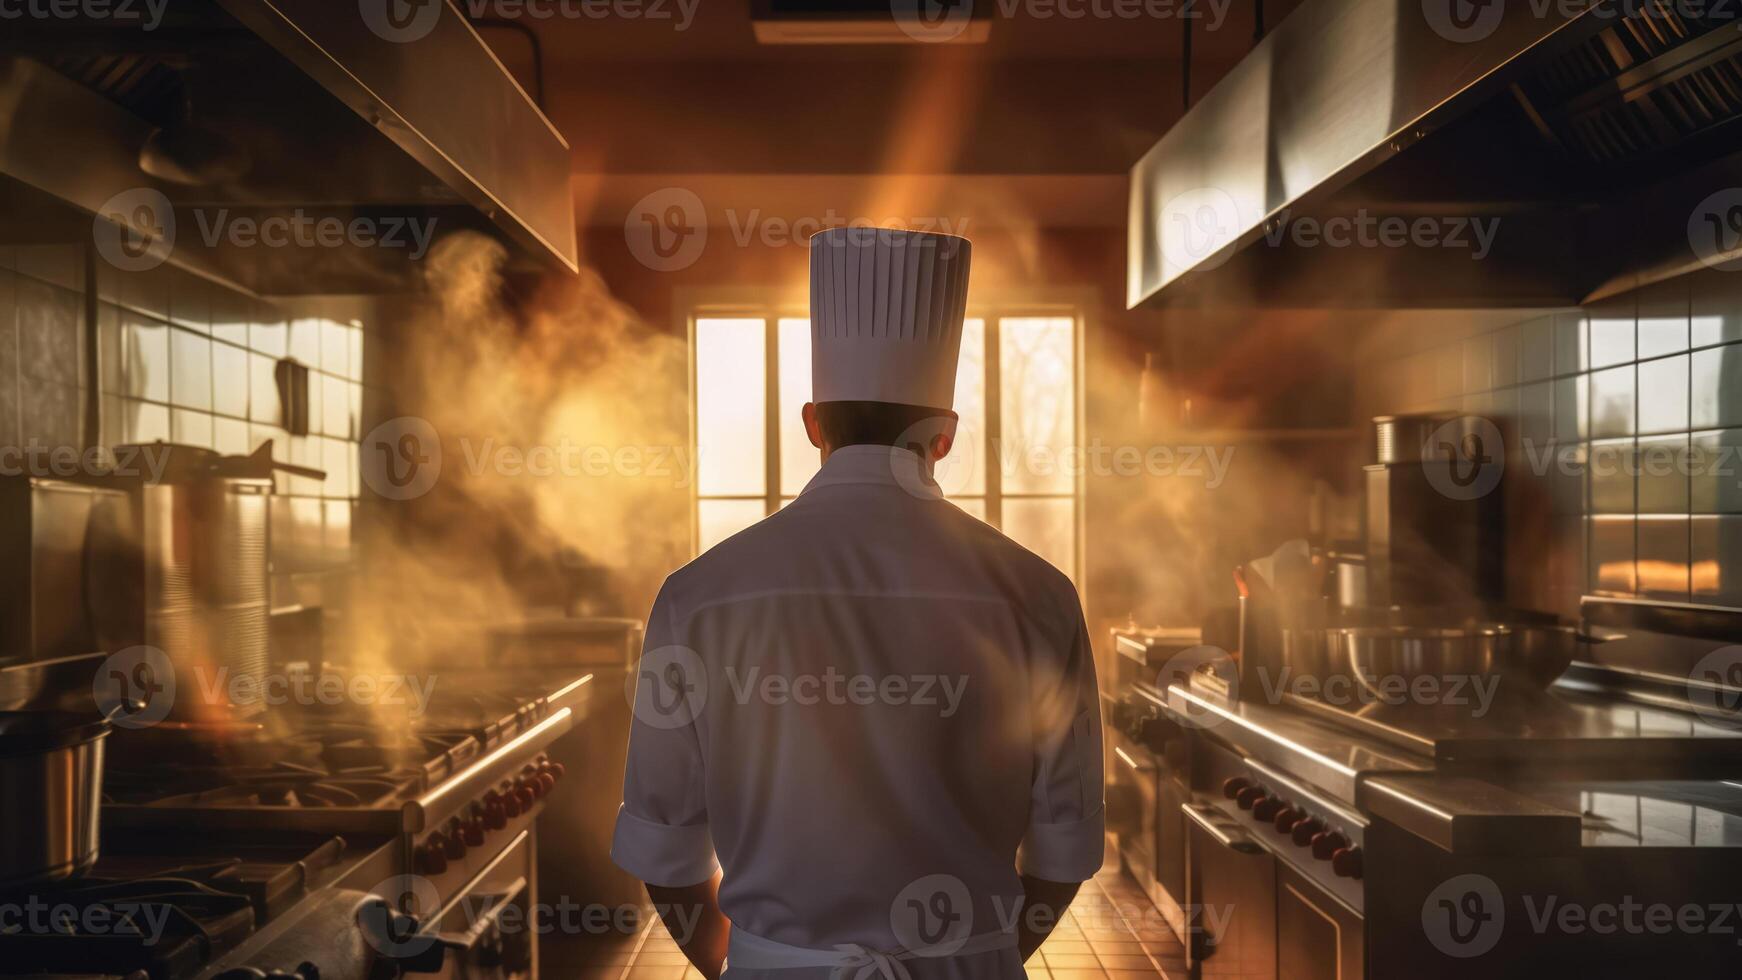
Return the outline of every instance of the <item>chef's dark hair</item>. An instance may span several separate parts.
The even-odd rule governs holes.
[[[922,424],[932,419],[948,419],[954,417],[954,413],[936,408],[878,401],[830,401],[816,403],[817,423],[825,443],[832,448],[854,445],[899,446],[908,441],[924,446],[936,431],[936,427]]]

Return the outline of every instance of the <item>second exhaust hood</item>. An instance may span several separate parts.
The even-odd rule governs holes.
[[[415,280],[414,247],[387,247],[376,239],[388,234],[437,238],[461,228],[485,233],[506,244],[515,268],[574,271],[578,265],[568,145],[450,2],[425,3],[414,22],[369,23],[370,4],[312,0],[177,0],[155,24],[102,16],[70,21],[14,21],[0,53],[0,201],[30,203],[32,214],[49,215],[45,201],[71,205],[89,238],[94,214],[144,241],[168,228],[175,240],[168,261],[261,295],[396,292]],[[362,231],[308,247],[263,247],[212,232],[219,224],[264,228],[272,219]],[[140,201],[164,202],[162,207],[115,206]]]
[[[1702,259],[1688,243],[1703,200],[1725,186],[1741,186],[1742,39],[1733,14],[1717,4],[1693,12],[1673,3],[1473,3],[1466,0],[1309,0],[1280,24],[1140,160],[1131,172],[1127,303],[1161,308],[1202,304],[1322,307],[1491,307],[1572,305],[1697,267]],[[1422,247],[1414,236],[1381,242],[1374,231],[1383,220],[1405,231],[1417,223],[1441,246],[1455,235],[1466,247]],[[1346,246],[1366,221],[1369,247]],[[1335,227],[1345,232],[1340,243],[1323,233]]]

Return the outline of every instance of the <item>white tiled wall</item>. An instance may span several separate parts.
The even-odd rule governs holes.
[[[372,325],[361,320],[297,314],[166,267],[144,273],[124,273],[99,262],[95,267],[97,442],[104,445],[160,440],[204,446],[226,453],[249,453],[271,439],[274,459],[325,470],[325,480],[279,473],[273,507],[274,604],[323,604],[330,578],[351,562],[351,531],[360,490],[356,460],[365,397],[364,370],[375,343]],[[77,246],[0,247],[0,445],[83,446],[93,381],[86,351],[87,272],[83,250]],[[309,435],[292,437],[282,425],[273,366],[286,356],[310,368]]]
[[[1402,338],[1364,374],[1363,413],[1453,411],[1492,416],[1508,425],[1509,563],[1535,605],[1571,613],[1581,592],[1742,607],[1742,274],[1711,271],[1683,277],[1579,310],[1520,314],[1516,321],[1451,337],[1440,331]],[[1529,511],[1548,522],[1540,528],[1521,520],[1511,504],[1534,497],[1547,504]],[[1541,463],[1544,452],[1567,452],[1580,464],[1571,473]]]

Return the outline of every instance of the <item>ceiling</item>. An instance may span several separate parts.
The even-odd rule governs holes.
[[[968,217],[979,223],[1116,228],[1125,222],[1124,179],[1130,167],[1180,116],[1183,106],[1182,22],[1168,0],[987,0],[993,14],[986,44],[761,45],[754,38],[749,0],[642,0],[638,17],[587,18],[573,5],[574,16],[478,25],[480,32],[529,91],[537,91],[529,30],[541,48],[546,112],[572,146],[580,222],[597,227],[622,225],[627,207],[661,186],[699,188],[710,210],[778,199],[803,215],[844,199],[873,200],[883,210]],[[1251,48],[1256,14],[1255,0],[1201,0],[1205,17],[1193,21],[1191,86],[1195,99]],[[1272,0],[1263,6],[1268,27],[1299,1]],[[921,175],[888,193],[875,193],[894,174]],[[1113,13],[1120,15],[1067,17],[1061,11]]]
[[[536,30],[550,62],[607,63],[644,62],[828,62],[838,59],[847,47],[823,45],[759,45],[752,30],[751,0],[623,0],[614,4],[528,0],[526,10],[544,9],[548,17],[519,16],[512,19]],[[985,58],[1003,61],[1137,59],[1178,63],[1183,29],[1176,0],[980,0],[990,15],[990,39],[976,48]],[[1239,56],[1250,46],[1259,8],[1269,27],[1297,5],[1299,0],[1195,0],[1194,55],[1213,62]],[[850,46],[856,57],[895,61],[909,57],[916,48],[944,48],[920,43]],[[508,49],[523,43],[508,37],[509,31],[485,29],[492,43]]]

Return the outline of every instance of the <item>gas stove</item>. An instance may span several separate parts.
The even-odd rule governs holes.
[[[1175,759],[1186,784],[1184,910],[1235,910],[1213,933],[1189,918],[1183,931],[1195,970],[1275,978],[1280,963],[1291,964],[1288,975],[1464,977],[1476,966],[1487,976],[1616,975],[1668,967],[1679,976],[1721,976],[1736,954],[1732,937],[1714,934],[1597,932],[1542,915],[1542,907],[1568,907],[1599,916],[1635,903],[1672,909],[1733,905],[1733,884],[1742,868],[1742,726],[1618,682],[1598,683],[1579,671],[1547,691],[1517,694],[1475,706],[1360,704],[1279,692],[1235,692],[1211,670],[1159,687],[1137,684],[1124,715],[1149,715],[1129,728],[1157,736],[1156,756]],[[1505,930],[1480,928],[1504,920]]]
[[[216,957],[243,944],[257,930],[296,906],[335,869],[347,852],[346,842],[338,838],[288,836],[275,840],[165,835],[118,840],[86,877],[0,896],[0,902],[13,913],[0,938],[0,974],[89,974],[172,980],[195,976]]]
[[[91,875],[26,895],[0,897],[0,911],[44,909],[20,930],[0,915],[0,976],[124,977],[134,980],[256,980],[263,976],[309,980],[360,980],[442,970],[444,961],[467,977],[502,980],[536,975],[536,947],[525,931],[504,930],[499,921],[517,907],[524,923],[534,903],[535,820],[564,771],[545,752],[570,726],[592,689],[587,674],[552,688],[543,675],[449,675],[454,695],[435,698],[421,716],[384,719],[340,706],[284,706],[243,722],[172,724],[113,733],[105,773],[101,859]],[[151,928],[134,934],[108,927],[127,911]]]

